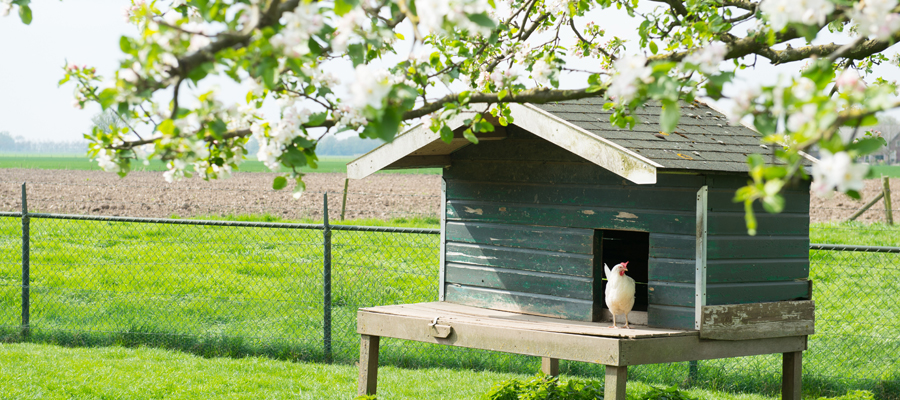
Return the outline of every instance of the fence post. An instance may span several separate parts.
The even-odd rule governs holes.
[[[323,208],[324,212],[323,247],[323,307],[323,334],[324,356],[326,362],[331,362],[332,358],[332,347],[331,300],[331,291],[332,287],[331,278],[331,229],[328,216],[328,198],[327,191],[324,195]]]
[[[889,178],[890,177],[882,175],[883,188],[884,202],[886,221],[888,225],[893,225],[892,208],[891,191],[890,187]]]
[[[345,214],[347,198],[348,186],[349,178],[345,178],[344,186],[343,191],[343,195],[341,211],[340,218],[342,222],[345,218]]]
[[[22,183],[22,215],[21,219],[22,223],[22,313],[21,332],[23,337],[28,337],[30,334],[30,217],[28,216],[27,201],[26,183]]]

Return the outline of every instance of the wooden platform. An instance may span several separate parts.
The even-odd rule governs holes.
[[[492,310],[443,302],[434,302],[366,308],[358,310],[358,331],[361,335],[361,348],[359,394],[375,394],[377,382],[377,362],[379,337],[388,337],[469,348],[473,348],[544,357],[544,372],[555,374],[558,359],[587,362],[606,365],[606,400],[625,399],[625,372],[628,365],[650,364],[781,353],[785,354],[783,399],[800,399],[800,361],[802,352],[807,348],[807,336],[796,336],[762,339],[729,341],[701,339],[698,331],[651,328],[646,326],[633,326],[634,329],[610,328],[608,322],[600,323],[581,322]]]

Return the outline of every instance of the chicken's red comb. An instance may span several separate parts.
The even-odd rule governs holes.
[[[626,262],[622,262],[623,267],[627,270],[627,263],[628,265],[629,261],[624,261]]]

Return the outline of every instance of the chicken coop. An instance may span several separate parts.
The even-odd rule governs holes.
[[[366,308],[358,312],[358,332],[362,335],[360,393],[375,393],[378,340],[382,336],[531,355],[544,357],[544,372],[555,373],[558,358],[607,365],[607,399],[624,399],[626,368],[631,365],[779,353],[784,354],[784,399],[799,399],[801,354],[814,327],[812,288],[809,278],[809,186],[802,181],[785,188],[786,207],[780,215],[756,209],[757,235],[747,235],[743,204],[733,202],[735,190],[748,182],[746,158],[751,152],[771,156],[776,149],[760,144],[758,133],[742,126],[730,126],[724,116],[702,103],[682,104],[682,120],[672,133],[658,131],[659,105],[647,104],[634,113],[640,123],[632,130],[612,126],[601,99],[588,99],[541,105],[511,105],[513,123],[479,135],[477,145],[462,137],[464,115],[450,122],[457,136],[448,144],[427,127],[417,126],[347,165],[349,178],[360,179],[383,169],[443,167],[439,302]],[[635,329],[609,329],[610,315],[604,304],[604,263],[612,265],[628,260],[628,273],[636,282],[635,304],[629,318]]]

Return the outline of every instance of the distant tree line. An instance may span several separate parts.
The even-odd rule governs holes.
[[[339,139],[332,135],[328,135],[320,141],[316,147],[316,154],[328,156],[354,156],[364,154],[374,149],[383,142],[371,139],[363,139],[356,136],[342,139]],[[245,147],[248,153],[247,159],[255,159],[259,146],[255,139],[251,139]]]
[[[89,144],[84,140],[62,141],[30,141],[21,136],[14,136],[5,130],[0,133],[0,153],[43,153],[66,154],[85,154]]]

